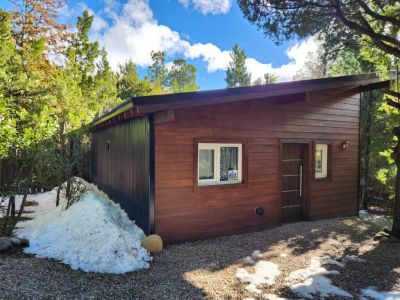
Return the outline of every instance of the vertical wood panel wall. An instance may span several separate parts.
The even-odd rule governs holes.
[[[176,110],[174,121],[155,125],[155,231],[168,242],[179,242],[267,228],[280,223],[281,211],[279,202],[280,184],[280,139],[288,139],[311,143],[315,141],[331,143],[332,155],[332,181],[315,182],[310,176],[309,192],[309,219],[331,216],[356,215],[357,206],[359,122],[359,96],[356,91],[327,90],[304,95],[304,101],[286,103],[291,97],[282,98],[279,105],[261,100],[247,101]],[[202,137],[238,138],[247,140],[246,148],[248,153],[248,179],[245,185],[202,187],[194,188],[194,139]],[[262,204],[267,212],[262,217],[254,215],[254,208]],[[341,145],[346,139],[350,142],[349,150],[341,151]],[[312,174],[311,165],[308,172]]]
[[[105,192],[114,200],[119,203],[131,219],[135,221],[147,234],[151,231],[150,225],[152,216],[150,209],[149,197],[151,197],[151,180],[150,167],[151,159],[150,155],[151,139],[151,120],[147,117],[142,117],[131,120],[127,122],[93,132],[92,137],[92,180],[99,188]],[[110,151],[107,151],[107,141],[110,141]]]

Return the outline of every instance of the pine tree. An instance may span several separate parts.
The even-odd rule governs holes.
[[[117,87],[118,95],[120,98],[125,100],[131,97],[141,96],[150,94],[152,91],[152,87],[150,83],[146,78],[140,80],[135,64],[130,60],[119,66],[118,78]]]
[[[112,108],[121,102],[121,100],[117,94],[117,85],[118,79],[116,75],[111,68],[107,58],[107,54],[104,48],[103,48],[100,53],[101,58],[99,63],[97,65],[97,70],[94,78],[95,86],[95,92],[96,98],[99,103],[99,108],[96,115],[99,116],[108,110]]]
[[[248,73],[245,65],[246,61],[246,54],[244,50],[240,48],[237,44],[235,44],[230,55],[231,57],[231,61],[228,68],[226,72],[226,76],[225,80],[228,88],[243,86],[247,86],[251,84],[251,74]]]
[[[174,92],[185,92],[196,91],[198,88],[196,83],[196,79],[197,75],[196,74],[197,70],[196,67],[188,63],[183,59],[182,58],[174,60],[171,70],[168,73],[168,84],[170,89]]]
[[[155,87],[161,90],[166,89],[167,85],[167,79],[168,71],[165,64],[165,53],[161,51],[156,52],[152,51],[151,53],[151,57],[153,61],[152,65],[148,67],[147,77],[148,81],[152,83]]]

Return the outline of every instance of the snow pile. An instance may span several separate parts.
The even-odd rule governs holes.
[[[246,270],[242,268],[237,269],[236,276],[241,282],[250,283],[244,288],[251,292],[257,293],[261,293],[261,290],[256,287],[262,285],[271,285],[275,283],[275,278],[281,273],[277,265],[271,262],[260,260],[255,265],[255,273],[251,274]]]
[[[366,261],[366,260],[355,255],[346,255],[342,260],[342,261],[344,264],[350,261],[350,262],[365,263]]]
[[[306,298],[314,299],[313,295],[317,296],[321,299],[331,296],[339,296],[352,298],[352,295],[332,284],[331,280],[324,276],[330,274],[338,274],[339,272],[335,270],[329,271],[322,265],[331,264],[341,267],[345,266],[341,263],[329,258],[312,257],[309,267],[291,272],[287,278],[287,284],[292,291]]]
[[[371,299],[376,300],[399,300],[400,298],[400,292],[380,292],[375,289],[376,288],[368,287],[370,288],[362,289],[362,297],[361,299],[367,300]]]
[[[270,300],[295,300],[293,299],[283,298],[278,296],[274,294],[265,294],[264,296],[263,294],[263,299]]]
[[[145,236],[142,230],[131,221],[123,210],[95,186],[80,179],[80,183],[84,185],[87,191],[65,211],[66,202],[63,198],[59,206],[55,208],[55,191],[43,194],[48,197],[50,193],[53,197],[52,205],[41,205],[33,215],[35,219],[21,223],[23,227],[18,230],[17,235],[30,239],[30,246],[24,251],[42,257],[47,257],[56,259],[70,265],[72,269],[81,269],[88,272],[115,273],[123,273],[149,267],[150,255],[140,244],[140,240]],[[43,200],[35,196],[40,204]]]

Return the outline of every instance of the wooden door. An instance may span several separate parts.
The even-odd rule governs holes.
[[[282,222],[293,222],[303,220],[304,216],[304,191],[305,181],[304,174],[306,174],[305,169],[305,163],[306,145],[290,143],[291,144],[283,144],[282,153],[282,182],[281,186]]]

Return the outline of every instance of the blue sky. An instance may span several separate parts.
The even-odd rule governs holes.
[[[229,52],[235,42],[246,51],[248,57],[246,64],[253,81],[267,73],[274,73],[278,76],[280,81],[290,80],[294,74],[303,64],[309,52],[315,50],[316,44],[313,39],[302,41],[290,41],[278,46],[267,38],[244,18],[235,0],[92,0],[69,0],[61,10],[59,19],[72,25],[84,9],[88,9],[95,17],[90,37],[99,41],[106,48],[111,65],[116,68],[118,64],[130,59],[138,66],[140,73],[144,74],[150,61],[150,50],[161,50],[167,52],[167,62],[179,57],[183,57],[198,68],[198,84],[201,90],[220,88],[225,87],[225,71],[230,58]],[[8,5],[3,0],[0,7]]]

